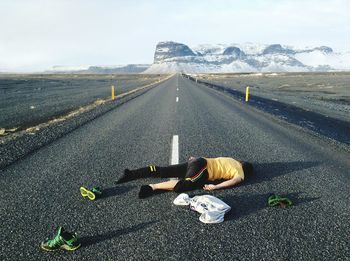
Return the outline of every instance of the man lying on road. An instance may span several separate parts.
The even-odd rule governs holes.
[[[118,184],[141,178],[155,177],[156,178],[180,178],[177,180],[170,180],[160,183],[145,185],[141,186],[139,193],[139,198],[145,198],[152,195],[156,190],[165,190],[174,191],[180,193],[186,191],[202,188],[209,191],[224,188],[231,187],[243,181],[245,177],[253,173],[253,167],[251,163],[240,161],[229,157],[207,158],[202,157],[198,158],[191,157],[188,162],[180,164],[161,167],[152,165],[150,166],[134,170],[125,169],[123,175],[116,183]],[[225,180],[218,184],[208,184],[209,181]]]

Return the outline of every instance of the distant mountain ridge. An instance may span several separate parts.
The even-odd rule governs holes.
[[[350,52],[335,52],[331,47],[325,46],[298,48],[292,46],[277,44],[258,44],[254,43],[236,44],[202,44],[191,48],[184,44],[171,41],[159,42],[156,46],[153,64],[132,64],[116,66],[84,66],[72,67],[56,66],[44,73],[110,74],[145,73],[175,73],[179,72],[190,73],[223,73],[246,72],[308,72],[331,71],[350,71]]]
[[[116,74],[141,73],[148,69],[151,65],[149,64],[127,64],[129,65],[113,66],[85,66],[71,67],[59,66],[55,66],[50,70],[44,72],[46,73],[60,73],[65,74],[69,73],[82,74]]]
[[[263,45],[250,43],[225,45],[221,44],[215,45],[200,45],[191,49],[190,47],[184,44],[170,41],[159,42],[156,47],[153,64],[143,73],[165,73],[184,72],[188,73],[231,72],[279,72],[288,71],[292,72],[346,70],[350,70],[350,53],[335,53],[331,47],[323,46],[299,49],[294,47],[277,44]]]

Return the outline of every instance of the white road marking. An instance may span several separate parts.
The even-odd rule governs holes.
[[[173,135],[172,142],[172,150],[171,161],[171,165],[174,165],[179,163],[179,149],[178,142],[179,140],[178,135]]]
[[[178,102],[179,98],[177,96],[176,98],[176,102]]]

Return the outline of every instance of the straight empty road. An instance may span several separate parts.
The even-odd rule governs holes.
[[[350,223],[349,190],[349,153],[310,133],[274,118],[216,91],[200,85],[176,75],[169,80],[57,140],[0,171],[1,196],[0,201],[0,260],[349,260],[349,227]],[[255,176],[241,185],[231,189],[214,191],[209,193],[224,200],[233,208],[222,224],[204,224],[199,221],[199,214],[185,207],[175,206],[172,202],[177,195],[172,192],[164,193],[142,200],[137,198],[139,187],[143,184],[160,180],[139,180],[115,186],[114,182],[122,173],[124,168],[135,168],[151,164],[158,165],[168,165],[173,159],[173,136],[178,135],[178,155],[180,163],[192,156],[229,156],[253,162],[255,169]],[[77,231],[83,244],[82,248],[74,252],[45,253],[39,249],[40,242],[53,234],[58,225]],[[296,203],[292,207],[285,209],[267,207],[266,201],[270,192],[289,196]],[[106,197],[92,202],[81,198],[78,188],[82,186],[102,186]],[[191,196],[205,193],[201,189],[190,193]]]

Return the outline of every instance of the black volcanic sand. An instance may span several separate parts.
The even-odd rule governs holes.
[[[71,75],[58,74],[54,75],[0,75],[0,128],[16,128],[23,129],[43,122],[93,102],[99,99],[104,99],[111,96],[111,85],[115,85],[115,95],[127,92],[133,89],[158,81],[163,76],[155,75],[75,75]]]
[[[350,72],[323,72],[321,73],[265,73],[243,74],[207,74],[199,75],[199,79],[205,81],[240,91],[244,94],[246,86],[249,86],[251,94],[279,101],[322,114],[332,118],[336,118],[341,120],[350,121]]]

